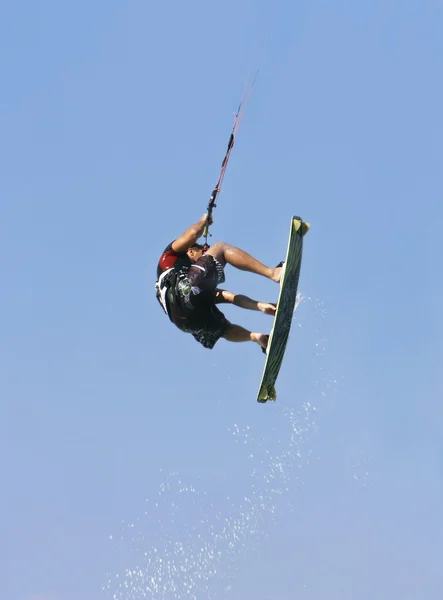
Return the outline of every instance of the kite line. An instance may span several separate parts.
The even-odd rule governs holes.
[[[207,208],[207,216],[206,223],[203,234],[205,238],[205,247],[208,247],[209,226],[209,221],[212,216],[213,209],[217,207],[216,202],[218,194],[221,190],[222,184],[224,178],[228,163],[235,140],[236,135],[240,125],[246,105],[251,95],[258,74],[258,70],[252,82],[244,92],[239,104],[235,117],[233,128],[230,137],[226,153],[222,163],[220,174],[216,185],[211,195]]]

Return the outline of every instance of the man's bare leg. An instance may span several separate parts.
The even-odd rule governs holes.
[[[269,335],[264,334],[260,333],[251,332],[240,326],[234,324],[230,324],[222,337],[228,341],[233,342],[245,342],[252,341],[257,343],[265,349],[266,349],[269,339]]]
[[[263,264],[246,252],[234,246],[221,242],[216,242],[206,253],[212,256],[224,266],[228,263],[238,269],[261,275],[278,283],[280,282],[282,267],[270,268]]]

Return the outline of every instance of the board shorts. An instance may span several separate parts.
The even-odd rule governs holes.
[[[201,344],[205,349],[213,349],[218,340],[223,336],[229,325],[228,321],[224,315],[217,307],[213,301],[208,301],[207,306],[200,308],[194,318],[189,318],[184,324],[178,327],[183,331],[192,334],[195,340]]]
[[[224,267],[215,258],[207,254],[203,254],[189,269],[187,275],[188,278],[194,288],[198,288],[202,291],[210,291],[215,292],[217,286],[225,281]]]
[[[217,286],[225,281],[224,267],[211,255],[203,255],[187,270],[178,274],[170,293],[170,317],[173,322],[180,330],[193,335],[194,339],[208,349],[212,349],[218,341],[224,334],[230,323],[215,304],[215,294]]]

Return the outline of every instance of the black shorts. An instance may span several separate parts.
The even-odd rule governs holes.
[[[181,306],[186,306],[187,310],[185,312],[186,318],[174,322],[181,330],[192,334],[194,338],[206,348],[212,349],[225,332],[230,323],[215,304],[215,293],[217,286],[225,280],[224,270],[221,264],[210,255],[203,255],[196,263],[192,265],[184,277],[180,277],[175,287],[175,293],[179,296]]]
[[[201,306],[193,317],[187,320],[180,328],[184,331],[193,335],[194,339],[208,349],[212,349],[220,338],[224,335],[229,323],[225,316],[216,306],[213,301],[208,302],[207,307]]]

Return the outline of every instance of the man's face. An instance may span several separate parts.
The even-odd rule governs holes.
[[[195,262],[202,256],[204,252],[203,249],[199,250],[200,249],[196,249],[190,248],[187,252],[188,255],[191,260]]]

